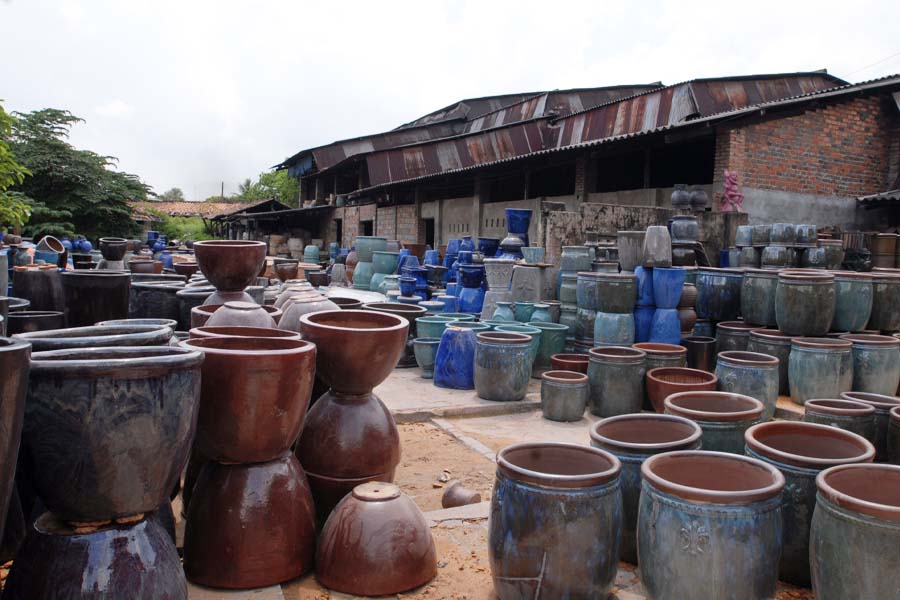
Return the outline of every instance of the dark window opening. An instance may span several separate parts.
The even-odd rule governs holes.
[[[715,154],[715,141],[713,137],[676,145],[670,145],[659,148],[655,148],[651,151],[649,187],[655,188],[662,187],[671,187],[675,184],[682,184],[694,185],[709,184],[713,182]]]
[[[488,197],[490,202],[505,202],[525,199],[525,178],[523,173],[517,173],[510,176],[497,178],[490,182],[490,193]]]
[[[625,154],[602,157],[595,163],[596,173],[596,185],[592,192],[609,192],[643,188],[644,156],[643,150]]]
[[[374,220],[362,220],[359,224],[359,235],[368,236],[374,236]]]
[[[336,238],[335,240],[340,248],[342,246],[342,237],[343,219],[335,219]]]
[[[432,217],[427,219],[423,219],[424,223],[425,239],[425,243],[433,248],[435,247],[435,221]]]
[[[575,163],[570,163],[546,168],[532,171],[529,186],[529,197],[533,198],[557,196],[575,195]]]

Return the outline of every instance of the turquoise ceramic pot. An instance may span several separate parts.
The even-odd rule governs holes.
[[[497,307],[494,312],[492,320],[497,321],[516,321],[515,316],[512,308],[513,302],[501,302],[497,302]]]
[[[399,252],[375,251],[373,254],[373,266],[376,273],[391,274],[395,273],[397,270],[400,258]]]
[[[358,236],[355,242],[358,258],[360,262],[372,262],[375,251],[387,251],[387,239],[383,237],[369,236]]]
[[[559,354],[564,352],[566,339],[568,332],[568,326],[554,323],[533,322],[529,324],[541,331],[539,349],[532,368],[532,377],[538,378],[546,371],[551,369],[551,357],[555,354]]]
[[[435,360],[440,340],[439,338],[432,338],[425,337],[421,338],[417,338],[413,340],[413,348],[416,361],[419,366],[422,370],[422,377],[429,379],[433,377]]]
[[[456,322],[456,319],[448,317],[435,315],[433,316],[420,317],[416,319],[416,330],[420,337],[429,338],[440,338],[447,326],[451,323]]]
[[[540,339],[542,335],[542,330],[530,325],[512,324],[502,324],[494,327],[494,330],[498,332],[517,333],[531,335],[531,341],[529,357],[530,362],[529,369],[536,359],[540,346]]]

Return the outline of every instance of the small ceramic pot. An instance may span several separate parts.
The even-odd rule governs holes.
[[[717,352],[738,351],[746,351],[749,338],[749,332],[756,326],[740,321],[727,321],[718,323],[716,327]]]
[[[875,410],[874,406],[852,400],[832,399],[811,399],[806,401],[803,421],[836,427],[858,434],[873,443],[875,437]]]
[[[422,378],[433,379],[435,358],[440,341],[440,338],[421,337],[413,339],[413,345],[415,357],[418,365],[422,370]]]
[[[704,450],[737,454],[744,454],[744,432],[763,418],[764,406],[760,401],[745,395],[711,391],[699,392],[681,392],[670,395],[664,401],[665,413],[679,416],[696,422],[703,431],[702,446]]]
[[[551,366],[552,370],[556,371],[560,370],[577,372],[587,374],[589,359],[587,355],[579,354],[556,354],[551,356]]]
[[[768,420],[773,417],[778,399],[778,358],[769,355],[738,351],[718,352],[715,372],[719,380],[718,389],[722,391],[750,396],[762,402],[765,407],[763,420]]]
[[[570,371],[545,371],[541,377],[541,406],[543,417],[549,420],[565,422],[574,422],[582,419],[587,403],[589,391],[589,382],[587,374]]]
[[[643,398],[643,381],[645,373],[645,353],[634,348],[612,347],[599,347],[589,350],[588,375],[590,379],[590,409],[593,414],[603,417],[640,412]]]
[[[653,409],[660,413],[664,412],[664,401],[666,397],[679,392],[704,391],[711,391],[715,389],[718,379],[715,374],[699,370],[680,367],[659,367],[646,372],[647,393]]]
[[[716,359],[716,339],[711,337],[692,335],[681,338],[681,345],[686,348],[687,366],[693,369],[697,369],[709,372],[714,371]]]

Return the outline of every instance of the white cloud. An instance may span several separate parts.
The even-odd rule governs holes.
[[[94,108],[94,113],[100,116],[107,117],[123,117],[130,116],[135,110],[133,106],[121,100],[117,99],[98,106]]]

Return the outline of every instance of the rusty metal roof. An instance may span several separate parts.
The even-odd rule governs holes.
[[[518,93],[472,98],[462,100],[418,118],[408,123],[399,126],[395,130],[421,126],[449,120],[471,120],[487,113],[492,112],[539,95],[545,92],[524,92]]]

